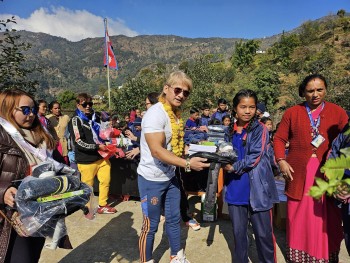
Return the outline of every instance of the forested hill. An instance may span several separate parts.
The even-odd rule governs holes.
[[[29,43],[33,46],[27,52],[27,61],[31,66],[38,65],[42,68],[42,72],[33,76],[40,81],[39,91],[49,94],[56,94],[61,91],[68,89],[74,91],[87,91],[93,94],[97,93],[98,87],[106,85],[106,74],[103,65],[103,50],[104,38],[90,38],[82,40],[78,42],[71,42],[63,38],[57,37],[42,33],[36,33],[24,31],[19,31],[21,41]],[[220,59],[229,59],[233,52],[235,43],[241,39],[215,38],[196,38],[194,39],[168,35],[169,36],[158,36],[160,35],[128,37],[120,35],[118,36],[110,36],[119,66],[119,72],[111,70],[110,74],[113,87],[121,85],[127,76],[134,76],[141,70],[145,68],[150,68],[165,67],[170,70],[174,67],[178,66],[182,61],[192,60],[202,55],[208,54],[212,54]],[[261,49],[265,49],[279,38],[275,36],[270,38],[262,39]]]
[[[281,112],[287,107],[300,101],[297,90],[298,85],[305,76],[311,73],[322,73],[329,81],[328,99],[350,110],[350,101],[346,98],[350,97],[350,16],[343,10],[339,10],[337,15],[332,15],[313,21],[307,21],[294,30],[262,39],[186,38],[175,36],[139,36],[135,37],[111,36],[115,54],[119,63],[120,71],[110,70],[112,106],[118,113],[126,112],[131,106],[144,107],[144,98],[148,92],[159,91],[167,74],[174,69],[184,70],[193,80],[194,89],[185,107],[200,107],[205,101],[214,107],[218,98],[226,98],[230,101],[238,89],[247,88],[256,90],[260,101],[264,102],[271,113]],[[15,41],[30,43],[32,47],[24,53],[26,57],[26,69],[40,68],[27,79],[23,79],[23,71],[19,70],[21,65],[12,62],[12,53],[20,58],[16,44],[9,44],[13,46],[5,59],[17,66],[17,70],[7,70],[11,64],[0,63],[0,76],[5,84],[15,81],[13,86],[27,88],[26,80],[38,80],[39,84],[36,89],[36,96],[50,100],[62,94],[61,102],[69,101],[74,97],[76,92],[88,92],[93,95],[97,94],[106,96],[106,71],[103,65],[103,50],[104,38],[90,38],[75,42],[41,33],[20,31],[15,33],[21,37]],[[101,109],[106,107],[106,100],[100,104]],[[12,43],[13,37],[6,37]],[[117,89],[122,84],[123,88]],[[0,38],[6,35],[0,34]]]

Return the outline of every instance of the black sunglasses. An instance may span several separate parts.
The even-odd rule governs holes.
[[[183,96],[187,98],[190,94],[190,91],[186,90],[181,89],[183,88],[177,87],[173,87],[169,85],[167,85],[171,88],[173,88],[175,96],[176,95],[180,95],[178,94],[183,93]]]
[[[85,108],[89,105],[91,108],[93,106],[93,102],[85,102],[81,104],[80,105],[84,108]]]
[[[34,114],[32,115],[37,115],[38,111],[38,107],[35,106],[31,108],[30,106],[19,106],[21,107],[16,107],[16,109],[22,111],[23,114],[27,116],[31,114],[32,113]]]

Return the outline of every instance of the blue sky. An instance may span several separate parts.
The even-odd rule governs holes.
[[[350,0],[204,0],[61,0],[2,0],[0,4],[0,18],[5,18],[9,15],[16,15],[18,24],[14,28],[37,32],[43,32],[62,37],[75,41],[85,38],[103,36],[103,18],[108,17],[110,35],[124,34],[128,36],[145,35],[174,35],[193,38],[201,37],[248,38],[257,38],[270,36],[296,28],[304,22],[322,17],[331,14],[336,14],[338,10],[343,9],[350,13]]]

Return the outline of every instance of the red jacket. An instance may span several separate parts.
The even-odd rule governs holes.
[[[288,153],[286,160],[294,170],[293,177],[293,181],[286,183],[286,195],[294,199],[301,200],[304,189],[307,164],[314,150],[321,164],[325,162],[328,151],[331,147],[332,142],[348,122],[348,117],[345,110],[338,106],[329,102],[325,102],[324,108],[320,114],[320,123],[319,132],[326,140],[316,149],[311,144],[311,130],[310,121],[304,103],[289,108],[284,114],[274,138],[274,149],[276,159],[285,158],[285,146],[286,142],[290,142]]]

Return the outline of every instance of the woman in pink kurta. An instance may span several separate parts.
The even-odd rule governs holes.
[[[333,140],[346,124],[348,119],[345,110],[334,104],[324,101],[327,85],[325,78],[321,75],[315,73],[305,78],[299,87],[299,96],[304,97],[306,101],[287,110],[284,115],[274,138],[274,146],[276,159],[287,182],[286,186],[287,204],[287,262],[337,262],[342,238],[341,217],[339,209],[336,207],[332,198],[324,197],[319,201],[315,200],[306,194],[315,182],[315,177],[324,177],[320,172],[320,168],[326,159],[326,155]],[[287,158],[285,154],[285,145],[288,141],[290,144]]]

